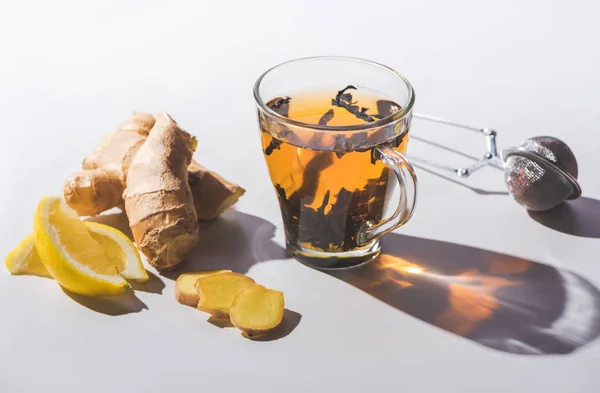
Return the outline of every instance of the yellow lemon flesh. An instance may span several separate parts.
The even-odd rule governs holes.
[[[109,226],[93,222],[84,222],[92,237],[102,246],[106,255],[112,262],[121,276],[127,280],[131,280],[139,282],[144,282],[148,281],[149,277],[141,262],[140,254],[128,237],[118,230]],[[14,275],[34,275],[44,277],[53,278],[46,269],[41,260],[35,246],[35,238],[34,234],[30,234],[7,256],[6,261],[7,270]]]
[[[44,277],[53,278],[46,269],[41,260],[35,246],[35,235],[32,233],[19,243],[15,249],[9,253],[5,261],[7,269],[12,275],[34,275]]]
[[[85,224],[93,239],[100,244],[107,256],[112,262],[121,276],[127,280],[142,282],[148,281],[149,277],[144,267],[138,250],[128,237],[120,231],[110,226],[92,222],[86,222]]]
[[[102,247],[92,236],[84,222],[80,220],[75,211],[70,208],[59,197],[45,197],[39,202],[34,221],[35,245],[41,260],[48,272],[65,288],[75,293],[93,296],[103,296],[116,295],[124,292],[129,285],[119,274],[113,262],[106,254]]]

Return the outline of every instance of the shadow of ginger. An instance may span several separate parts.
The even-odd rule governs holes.
[[[271,223],[261,218],[232,209],[228,209],[217,220],[200,223],[200,234],[198,244],[181,265],[170,271],[160,272],[161,276],[175,280],[180,274],[193,271],[227,269],[241,273],[247,273],[251,267],[257,263],[274,260],[287,260],[288,256],[285,249],[272,240],[274,236],[276,227]]]
[[[524,259],[471,247],[438,241],[391,234],[384,241],[384,251],[377,260],[363,267],[330,273],[396,308],[426,322],[490,348],[511,353],[537,355],[570,353],[596,338],[600,333],[600,293],[591,283],[574,273]]]

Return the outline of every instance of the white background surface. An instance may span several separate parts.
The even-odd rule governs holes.
[[[0,274],[0,392],[174,392],[178,391],[325,392],[598,392],[600,359],[600,293],[600,185],[598,152],[600,71],[600,9],[597,1],[278,1],[194,1],[0,2],[0,169],[3,181],[0,196],[0,254],[5,255],[32,229],[32,215],[41,196],[59,194],[64,180],[107,134],[132,112],[168,110],[181,125],[200,139],[195,158],[248,190],[235,211],[203,231],[203,241],[191,264],[196,268],[227,267],[247,273],[261,283],[285,291],[287,308],[303,316],[293,331],[276,341],[255,342],[244,339],[235,329],[221,329],[206,322],[206,315],[177,304],[172,298],[173,280],[162,276],[153,280],[154,292],[136,291],[138,301],[113,305],[69,298],[53,280]],[[383,243],[387,254],[440,273],[423,277],[403,277],[414,286],[400,290],[383,274],[375,287],[362,289],[284,258],[281,219],[261,153],[251,90],[256,77],[268,67],[291,58],[324,54],[357,56],[382,62],[404,73],[415,86],[418,111],[499,130],[499,145],[506,148],[528,137],[547,134],[559,137],[569,144],[579,160],[579,177],[585,197],[561,209],[560,231],[536,222],[506,194],[484,194],[420,170],[420,201],[413,220]],[[412,133],[480,156],[484,142],[476,136],[414,120]],[[463,328],[444,329],[437,306],[450,304],[448,288],[453,282],[459,293],[457,324],[468,325],[473,313],[487,315],[470,333],[454,334]],[[498,294],[486,287],[498,275],[490,264],[532,266],[528,274],[502,277],[519,281],[518,291]],[[504,192],[502,173],[488,168],[462,183],[486,191]],[[440,150],[413,139],[408,153],[433,158]]]

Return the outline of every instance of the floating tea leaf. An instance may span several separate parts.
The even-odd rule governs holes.
[[[349,112],[353,114],[358,118],[366,121],[371,122],[376,120],[367,113],[368,108],[359,108],[356,102],[352,102],[352,94],[345,91],[352,89],[357,90],[356,86],[349,85],[343,89],[338,91],[336,95],[335,99],[332,99],[332,105],[344,108]]]
[[[332,120],[334,116],[334,112],[333,109],[329,109],[320,119],[318,122],[318,125],[326,126],[328,122]]]
[[[291,97],[278,97],[271,100],[266,104],[270,109],[279,114],[286,117],[289,117],[289,106],[291,99]]]
[[[289,137],[292,133],[292,131],[286,128],[285,128],[281,130],[277,133],[277,135],[278,137],[283,139]]]
[[[350,144],[354,151],[366,151],[372,147],[368,139],[368,132],[354,132],[349,139]]]
[[[271,109],[282,116],[289,117],[289,105],[292,97],[278,97],[269,101],[266,105]],[[264,154],[268,156],[272,154],[274,150],[279,150],[282,142],[272,137],[271,143],[264,149]],[[279,135],[282,133],[280,131]]]
[[[272,138],[272,139],[268,146],[265,148],[264,153],[267,157],[268,156],[272,154],[274,150],[279,150],[282,143],[281,141],[273,137]]]
[[[308,141],[306,145],[310,148],[314,148],[317,149],[321,146],[323,142],[322,141],[324,134],[325,133],[321,132],[315,131],[313,135]]]
[[[376,102],[378,114],[378,117],[382,118],[390,116],[400,111],[401,110],[401,106],[394,102],[389,100],[379,100]]]
[[[305,168],[303,179],[301,186],[298,190],[291,195],[290,199],[298,199],[304,204],[311,204],[314,200],[321,173],[323,171],[333,164],[333,160],[331,154],[328,152],[322,152],[316,154],[307,164]]]
[[[403,141],[406,134],[404,133],[403,133],[399,135],[391,142],[392,147],[397,148],[400,146]]]
[[[345,136],[341,135],[336,135],[334,141],[334,145],[333,149],[337,157],[338,158],[342,158],[343,155],[349,150],[350,150],[350,146],[348,141]]]
[[[326,216],[325,215],[324,210],[325,212],[325,209],[329,203],[330,194],[330,190],[327,190],[321,205],[317,210],[317,214],[322,217]]]

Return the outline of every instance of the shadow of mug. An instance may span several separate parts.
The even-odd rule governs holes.
[[[490,348],[510,353],[535,355],[571,353],[600,335],[600,293],[590,282],[571,272],[524,259],[471,247],[433,240],[390,234],[384,240],[383,254],[375,261],[360,268],[329,273],[394,307],[425,322]]]

